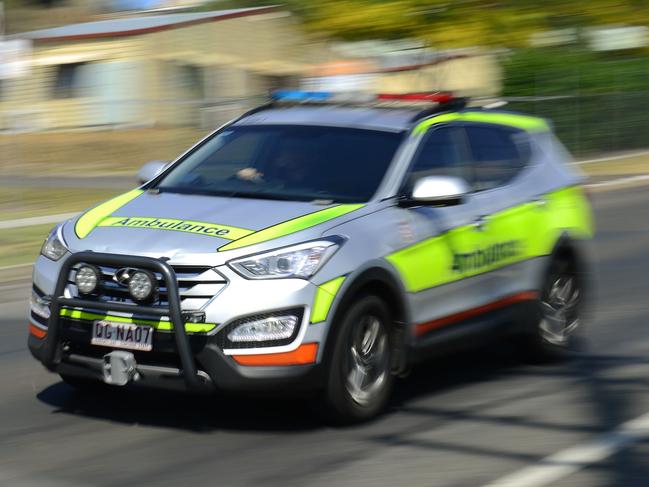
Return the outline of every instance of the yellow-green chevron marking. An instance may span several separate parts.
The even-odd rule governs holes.
[[[75,226],[75,233],[80,238],[86,237],[101,221],[126,204],[141,195],[144,191],[136,189],[116,197],[91,209],[82,215],[78,220]]]
[[[288,235],[317,225],[349,213],[365,206],[361,204],[346,204],[332,207],[315,212],[272,226],[251,234],[233,242],[226,244],[217,250],[221,251],[231,250],[264,242]]]
[[[493,112],[469,112],[450,113],[442,114],[423,121],[415,127],[414,131],[415,135],[423,133],[434,124],[458,121],[485,123],[510,126],[531,132],[542,132],[550,129],[546,121],[540,118],[525,115]]]
[[[144,192],[140,189],[135,189],[125,193],[94,207],[90,210],[86,211],[78,220],[74,227],[74,231],[79,238],[87,237],[89,233],[93,231],[97,224],[109,215],[123,206],[130,201],[134,200]]]
[[[135,318],[131,318],[120,316],[116,316],[108,314],[99,314],[83,311],[78,309],[62,308],[60,311],[60,316],[74,319],[87,321],[104,320],[119,323],[142,325],[151,326],[160,331],[173,331],[172,323],[167,320],[150,320]],[[185,330],[189,333],[207,333],[215,328],[217,324],[211,323],[185,323]]]
[[[310,323],[318,323],[326,320],[335,297],[343,283],[346,277],[342,276],[324,283],[318,287],[314,301]]]

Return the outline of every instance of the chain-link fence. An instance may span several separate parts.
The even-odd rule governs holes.
[[[576,155],[624,151],[649,147],[649,91],[647,92],[598,94],[586,95],[538,97],[520,97],[508,99],[507,108],[544,117],[551,120],[560,139]]]

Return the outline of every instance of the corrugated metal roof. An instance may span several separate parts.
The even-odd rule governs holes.
[[[35,41],[61,41],[108,37],[115,37],[142,34],[207,22],[223,20],[239,17],[257,15],[277,10],[276,6],[262,7],[191,13],[184,13],[124,18],[81,23],[17,34],[11,38],[29,39]]]

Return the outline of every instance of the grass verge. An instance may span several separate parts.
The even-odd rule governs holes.
[[[63,188],[63,189],[19,187],[15,188],[0,185],[0,220],[6,220],[80,211],[121,193],[121,191],[114,189],[107,190],[101,189]]]
[[[10,266],[19,264],[32,263],[36,258],[44,241],[53,225],[48,224],[12,229],[0,233],[0,267]]]
[[[623,159],[605,160],[598,162],[580,164],[579,167],[583,172],[590,176],[595,176],[618,175],[620,176],[642,174],[649,174],[649,154],[640,156],[632,156]]]
[[[208,131],[189,128],[156,128],[152,129],[135,129],[112,131],[63,132],[20,134],[0,136],[0,173],[24,176],[69,175],[85,176],[121,173],[135,173],[145,163],[152,160],[172,160],[203,137]]]

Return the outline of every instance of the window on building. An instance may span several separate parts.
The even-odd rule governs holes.
[[[178,87],[181,91],[188,99],[201,100],[205,99],[205,77],[203,68],[199,66],[184,64],[178,65]]]
[[[62,64],[57,67],[53,91],[53,96],[56,98],[72,98],[82,96],[83,89],[82,70],[87,63],[76,63]]]

